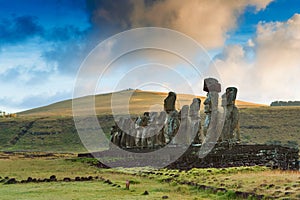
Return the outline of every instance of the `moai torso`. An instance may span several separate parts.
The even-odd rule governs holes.
[[[157,130],[158,128],[159,132],[157,138],[157,145],[161,146],[165,145],[166,142],[164,134],[164,127],[166,120],[166,112],[162,111],[158,116],[158,118],[156,122]]]
[[[169,143],[172,138],[176,133],[179,126],[178,113],[175,107],[176,99],[176,94],[173,92],[169,92],[168,96],[164,101],[164,109],[167,114],[166,126],[164,128],[164,134],[166,143]]]
[[[180,120],[180,124],[179,129],[177,135],[177,140],[175,141],[177,144],[184,145],[190,145],[191,143],[192,138],[191,137],[191,132],[190,130],[191,126],[189,114],[189,107],[188,105],[184,105],[179,113]]]
[[[196,135],[194,139],[194,143],[198,144],[202,142],[204,139],[203,133],[202,135],[201,132],[201,123],[199,111],[200,111],[201,100],[198,98],[194,98],[192,103],[190,106],[189,114],[191,121],[191,133],[196,133]]]
[[[217,116],[218,108],[218,103],[219,93],[221,90],[221,86],[216,79],[212,78],[208,78],[204,80],[204,85],[203,90],[207,92],[207,97],[204,102],[204,111],[206,115],[206,116],[203,129],[203,135],[206,136],[207,132],[208,129],[212,119],[211,118],[212,114],[216,114],[214,115]]]
[[[199,114],[201,101],[199,98],[194,98],[192,104],[190,106],[189,114],[191,118],[199,118]]]
[[[225,114],[225,120],[222,132],[222,140],[224,141],[228,141],[233,142],[235,135],[237,140],[241,139],[240,138],[239,129],[239,113],[238,109],[235,105],[235,103],[237,92],[237,88],[233,87],[227,87],[226,90],[225,94],[222,95],[222,107],[224,108]],[[235,129],[236,130],[236,134],[234,134]]]

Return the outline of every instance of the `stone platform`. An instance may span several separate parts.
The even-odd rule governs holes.
[[[168,168],[173,169],[188,170],[192,168],[220,168],[244,166],[253,166],[257,165],[262,166],[266,166],[274,169],[293,170],[299,170],[299,150],[295,148],[286,147],[278,145],[250,144],[237,144],[230,146],[225,143],[220,144],[216,144],[210,153],[203,158],[199,158],[198,155],[201,145],[193,145],[189,147],[185,153],[174,161],[175,156],[174,152],[178,150],[181,147],[168,147],[164,148],[164,154],[154,155],[144,155],[147,153],[156,151],[156,149],[129,149],[125,151],[113,151],[109,150],[100,152],[82,154],[78,154],[78,157],[95,157],[100,159],[99,167],[105,167],[109,166],[114,167],[127,167],[160,166],[164,165]],[[134,155],[126,153],[128,152],[134,152]],[[105,162],[101,163],[103,159]]]

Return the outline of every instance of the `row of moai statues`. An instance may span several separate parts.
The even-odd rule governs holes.
[[[120,118],[118,122],[111,128],[111,141],[113,144],[122,148],[155,148],[164,146],[167,144],[178,144],[189,145],[192,143],[202,143],[207,136],[209,127],[214,125],[216,119],[211,116],[217,116],[219,109],[218,101],[221,90],[221,86],[215,78],[208,78],[204,80],[204,86],[203,90],[207,92],[207,97],[204,102],[204,112],[206,115],[202,131],[201,127],[200,112],[201,99],[197,98],[194,98],[190,106],[186,105],[183,106],[180,111],[176,111],[176,95],[174,92],[170,92],[164,102],[164,111],[160,112],[146,112],[141,116],[134,119],[128,118]],[[219,142],[225,141],[236,142],[240,141],[239,124],[239,112],[235,104],[237,92],[237,88],[233,87],[228,87],[222,97],[222,103],[221,105],[225,114],[224,124]]]
[[[199,115],[201,99],[195,98],[190,106],[185,105],[179,112],[175,109],[176,99],[176,94],[173,92],[169,92],[168,97],[164,101],[164,111],[160,112],[146,112],[141,116],[134,119],[122,117],[119,120],[111,129],[111,142],[116,145],[122,148],[155,148],[164,146],[167,144],[190,144],[193,139],[188,132],[195,131],[198,135],[200,132],[200,113]],[[182,132],[181,137],[175,137],[178,132]]]
[[[154,112],[148,113],[150,112],[145,112],[142,116],[135,118],[137,119],[125,118],[121,117],[119,121],[115,124],[111,130],[111,142],[116,145],[122,148],[147,148],[159,146],[164,146],[164,137],[161,126],[162,127],[164,126],[164,122],[166,118],[165,112]]]
[[[223,128],[221,133],[221,137],[219,139],[219,143],[224,141],[232,143],[236,143],[240,142],[239,114],[239,111],[235,104],[238,89],[235,87],[228,87],[223,95],[221,96],[222,100],[221,106],[225,115],[224,120]],[[212,122],[212,116],[218,116],[219,110],[218,104],[219,94],[221,91],[221,86],[217,79],[212,78],[208,78],[204,80],[204,85],[203,90],[207,93],[207,97],[204,102],[204,111],[206,115],[203,128],[203,134],[206,138],[208,128],[218,122]]]

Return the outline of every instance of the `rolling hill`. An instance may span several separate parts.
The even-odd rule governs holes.
[[[120,92],[112,93],[95,95],[95,108],[97,115],[108,115],[112,114],[111,106],[113,101],[114,102],[113,106],[120,112],[125,112],[124,103],[129,101],[129,110],[131,114],[141,114],[146,111],[158,111],[163,110],[163,103],[168,94],[161,92],[146,91],[136,90],[125,90]],[[18,113],[18,115],[23,116],[72,116],[72,99],[51,104],[47,106],[41,107]],[[196,96],[189,94],[177,94],[177,102],[176,106],[178,110],[184,105],[191,105],[192,99]],[[267,105],[258,104],[237,100],[236,105],[240,108],[259,107]],[[88,106],[86,100],[91,97],[82,97],[75,100],[81,103],[82,108]],[[205,97],[201,96],[197,96],[203,103]],[[203,108],[203,104],[201,104],[201,111]]]
[[[19,113],[17,118],[0,118],[0,151],[14,151],[71,152],[85,152],[86,150],[81,142],[75,126],[72,114],[72,100],[67,100],[53,104]],[[265,143],[279,143],[291,146],[300,145],[300,119],[299,117],[300,107],[273,107],[241,101],[235,102],[240,109],[240,126],[242,143],[256,143],[260,144]],[[95,106],[98,119],[104,132],[108,135],[110,134],[110,129],[114,122],[111,109],[111,98],[116,103],[115,107],[120,109],[123,113],[124,102],[129,101],[129,110],[132,115],[139,115],[146,111],[153,110],[161,110],[163,106],[163,101],[167,94],[165,93],[134,90],[128,90],[115,93],[95,95]],[[183,94],[177,94],[178,101],[176,106],[178,110],[183,105],[189,105],[194,97],[193,95]],[[84,107],[88,106],[85,101],[88,97],[83,97],[76,100]],[[202,106],[200,114],[202,124],[204,121],[205,115]],[[203,103],[204,97],[200,97]]]

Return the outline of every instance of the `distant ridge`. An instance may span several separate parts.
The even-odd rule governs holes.
[[[271,103],[270,106],[300,106],[300,101],[275,101]]]
[[[117,103],[120,108],[127,101],[126,96],[131,95],[129,102],[129,110],[131,114],[140,114],[146,111],[152,110],[153,111],[158,111],[162,110],[163,106],[163,101],[166,97],[168,93],[164,92],[145,91],[139,90],[128,89],[112,93],[102,94],[95,95],[95,108],[97,115],[107,115],[112,113],[111,106],[111,100],[112,96],[117,99]],[[72,116],[72,99],[58,102],[45,106],[32,109],[18,113],[19,116]],[[180,109],[184,105],[190,105],[192,101],[196,96],[190,94],[177,94],[177,109]],[[266,105],[236,100],[236,104],[239,108],[256,107],[261,107]],[[85,104],[85,100],[89,97],[82,97],[77,99],[82,103],[83,107]],[[197,96],[202,101],[201,106],[202,106],[201,110],[203,110],[203,102],[206,97],[201,96]]]

